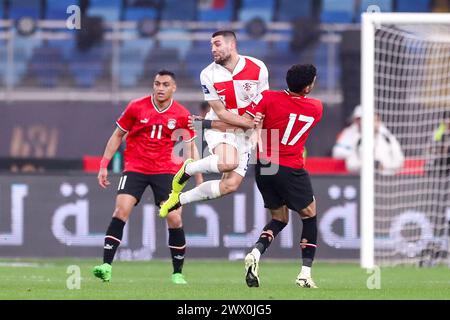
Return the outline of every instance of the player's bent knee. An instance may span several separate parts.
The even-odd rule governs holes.
[[[316,210],[310,206],[306,208],[301,210],[300,211],[299,213],[302,218],[311,218],[315,216],[316,216]]]
[[[224,195],[235,192],[238,189],[239,185],[238,183],[227,182],[223,182],[223,180],[220,186],[221,194]]]
[[[113,217],[117,218],[123,221],[127,221],[130,213],[130,210],[125,209],[124,207],[118,206],[117,206],[114,211],[113,213]]]
[[[167,217],[167,224],[169,228],[180,228],[182,225],[182,219],[181,217],[178,213],[174,212],[170,212]]]

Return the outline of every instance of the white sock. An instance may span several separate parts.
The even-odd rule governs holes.
[[[189,175],[191,176],[197,173],[218,173],[220,172],[218,168],[218,156],[214,154],[199,160],[189,163],[186,167],[185,172]]]
[[[207,181],[192,189],[188,191],[181,193],[179,198],[181,206],[189,203],[217,198],[221,196],[220,189],[220,180],[210,180],[212,181]]]
[[[254,256],[257,262],[259,262],[261,254],[259,250],[256,248],[254,248],[251,252]]]
[[[307,277],[311,277],[311,267],[303,266],[302,266],[300,274],[303,276]]]

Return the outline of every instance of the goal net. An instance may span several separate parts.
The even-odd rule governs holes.
[[[366,14],[363,19],[362,45],[363,49],[362,85],[363,115],[363,161],[361,193],[361,260],[362,266],[409,264],[421,266],[431,266],[448,261],[450,217],[450,14]],[[368,151],[378,147],[378,136],[374,134],[378,118],[400,144],[404,157],[403,165],[389,171],[379,165],[378,156],[389,158],[389,147],[380,154]]]

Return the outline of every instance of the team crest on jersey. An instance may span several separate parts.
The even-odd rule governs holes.
[[[244,90],[248,92],[252,89],[252,83],[247,83],[249,82],[243,84],[243,86]]]
[[[168,128],[172,130],[173,129],[175,128],[176,124],[176,120],[174,119],[169,119],[168,122],[167,127],[168,125]]]

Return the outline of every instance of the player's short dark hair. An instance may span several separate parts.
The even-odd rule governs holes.
[[[162,75],[167,75],[171,77],[174,81],[176,81],[176,77],[174,73],[170,71],[163,69],[159,71],[158,71],[155,76],[157,75],[164,76]]]
[[[300,93],[306,87],[312,84],[317,73],[317,70],[315,66],[311,64],[296,64],[291,67],[287,72],[286,77],[286,82],[290,92]]]
[[[220,30],[213,33],[212,38],[216,37],[217,36],[221,36],[229,38],[233,38],[236,42],[237,38],[235,32],[234,32],[230,30]]]

